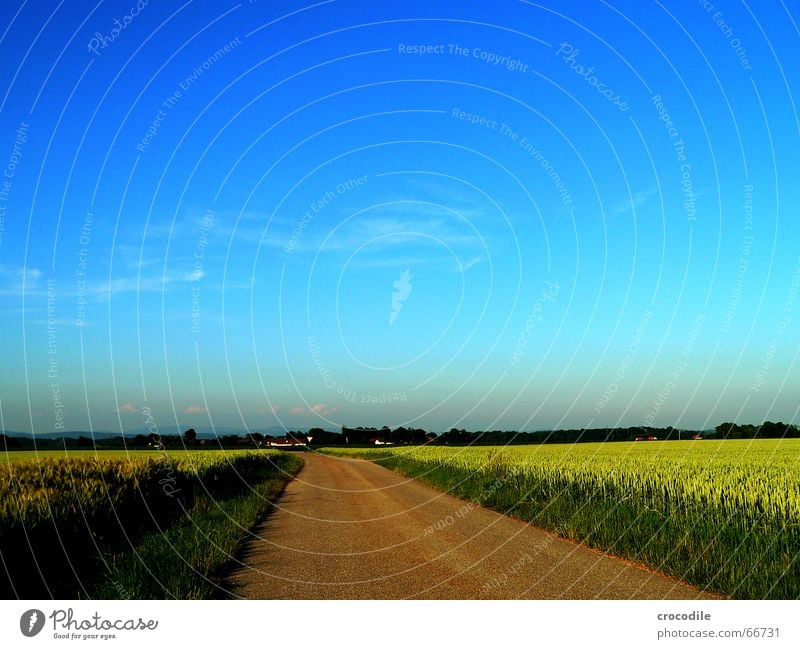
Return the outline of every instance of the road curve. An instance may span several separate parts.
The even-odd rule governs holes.
[[[323,456],[305,452],[305,466],[281,496],[271,514],[256,527],[236,569],[230,573],[225,586],[234,597],[258,599],[692,599],[716,597],[683,582],[558,537],[527,524],[451,496],[367,461]]]

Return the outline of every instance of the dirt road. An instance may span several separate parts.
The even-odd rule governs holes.
[[[326,457],[306,452],[304,469],[288,486],[273,512],[254,530],[258,538],[249,543],[241,559],[242,564],[229,576],[227,587],[235,597],[270,599],[404,599],[497,599],[514,598],[537,599],[658,599],[667,598],[692,599],[710,596],[689,585],[561,539],[539,529],[443,493],[366,461]]]

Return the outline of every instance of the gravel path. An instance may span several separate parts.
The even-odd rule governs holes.
[[[273,512],[255,529],[258,539],[249,543],[241,559],[243,565],[231,573],[226,585],[235,597],[258,599],[507,599],[690,599],[712,597],[692,586],[638,566],[567,541],[525,523],[453,497],[367,461],[327,457],[306,452],[304,469],[287,487]]]

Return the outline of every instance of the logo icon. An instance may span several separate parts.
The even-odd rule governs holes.
[[[400,274],[399,280],[393,281],[393,288],[395,289],[392,294],[391,311],[389,321],[391,327],[402,309],[404,303],[408,298],[412,290],[412,286],[410,282],[412,276],[408,268]]]
[[[43,629],[45,622],[45,615],[41,610],[35,609],[30,609],[22,614],[20,621],[20,629],[23,635],[27,637],[31,637],[35,636]]]

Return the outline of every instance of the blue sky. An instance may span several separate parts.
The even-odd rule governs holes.
[[[6,430],[130,430],[145,426],[144,407],[160,425],[251,428],[362,425],[516,429],[652,424],[707,428],[724,421],[797,421],[800,258],[798,211],[797,17],[781,2],[765,7],[736,2],[456,3],[401,2],[141,3],[5,3],[0,10],[0,174],[0,288],[2,356],[0,411]]]

